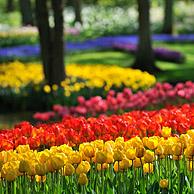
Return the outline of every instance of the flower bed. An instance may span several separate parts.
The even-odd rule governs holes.
[[[180,105],[186,102],[192,102],[194,95],[194,83],[189,81],[185,83],[179,83],[175,86],[173,86],[168,83],[157,83],[154,87],[144,91],[138,91],[137,93],[133,93],[130,89],[126,88],[121,92],[116,93],[114,90],[109,91],[105,99],[99,96],[94,96],[87,100],[82,95],[77,98],[78,105],[69,107],[60,105],[54,105],[51,112],[43,112],[42,113],[38,112],[34,114],[34,118],[38,120],[42,120],[44,121],[48,120],[52,118],[59,118],[67,115],[82,116],[97,116],[101,114],[105,114],[122,113],[122,112],[136,109],[156,109],[162,107],[168,106],[170,104],[176,104]]]
[[[165,61],[173,62],[178,63],[183,63],[185,58],[183,54],[177,51],[173,51],[165,48],[155,48],[154,51],[155,58],[158,60]],[[136,54],[137,50],[137,46],[132,44],[126,44],[118,43],[113,45],[113,49],[121,51],[124,51],[129,53]]]
[[[109,117],[105,116],[102,116],[98,118],[93,118],[91,117],[87,119],[83,117],[76,118],[74,117],[65,117],[62,122],[57,123],[45,124],[40,124],[36,126],[33,126],[25,122],[15,126],[15,128],[11,130],[0,130],[0,150],[4,150],[15,149],[18,145],[23,144],[29,144],[32,149],[35,149],[43,147],[49,147],[55,145],[60,145],[65,143],[69,145],[74,146],[78,145],[83,142],[91,141],[96,139],[109,140],[113,140],[120,136],[124,137],[126,141],[127,140],[135,136],[146,137],[144,136],[161,135],[162,127],[168,127],[172,128],[172,132],[174,135],[184,133],[191,128],[194,127],[194,104],[186,104],[180,107],[170,107],[167,109],[162,109],[158,111],[133,111],[119,116],[117,115],[113,115]]]
[[[72,78],[68,78],[60,84],[66,89],[66,92],[79,91],[82,87],[96,88],[94,87],[100,88],[104,87],[106,91],[110,90],[113,87],[120,87],[124,85],[133,89],[134,90],[148,88],[154,84],[156,80],[154,76],[151,75],[146,72],[143,72],[139,70],[135,70],[130,68],[124,68],[114,65],[110,66],[106,65],[81,65],[74,64],[70,65],[67,65],[66,69],[67,75]],[[24,64],[16,61],[16,62],[0,65],[0,87],[4,88],[19,89],[24,87],[30,84],[30,83],[35,84],[40,84],[43,80],[43,72],[41,64]],[[85,81],[81,83],[76,83],[77,78]],[[68,85],[72,82],[77,86]]]
[[[37,44],[38,42],[38,31],[36,27],[32,27],[28,26],[29,27],[9,28],[3,31],[0,31],[0,37],[1,41],[0,43],[0,47],[9,47],[23,45],[30,45]],[[71,38],[71,39],[75,36],[79,35],[79,29],[73,28],[68,27],[67,29],[66,27],[64,34]]]
[[[37,29],[33,27],[22,27],[18,28],[11,28],[4,31],[0,31],[0,36],[1,40],[0,45],[2,47],[9,47],[22,45],[26,45],[37,44],[38,42],[38,36]],[[104,40],[104,42],[117,43],[130,43],[137,44],[138,38],[137,40],[137,35],[126,35],[104,36],[100,35],[100,37],[96,37],[96,35],[92,37],[83,36],[85,35],[82,31],[80,36],[79,37],[80,31],[80,29],[76,28],[68,27],[65,32],[66,36],[66,39],[70,42],[74,41],[79,42],[83,41],[83,39],[85,43],[89,41],[93,41],[93,45],[98,42],[99,43],[95,45],[99,47],[100,41],[102,45]],[[154,34],[151,38],[155,41],[169,42],[173,43],[178,42],[183,43],[194,42],[194,34],[181,34],[177,35],[163,34]]]
[[[194,157],[193,152],[194,148],[193,143],[194,131],[190,130],[185,134],[181,134],[180,137],[170,137],[169,128],[163,128],[163,137],[154,136],[141,139],[136,137],[124,142],[124,138],[120,137],[113,141],[108,141],[104,142],[100,140],[93,141],[89,143],[83,143],[75,150],[65,144],[57,147],[55,146],[50,149],[39,152],[31,150],[28,145],[22,146],[18,146],[15,151],[8,151],[0,152],[1,161],[0,171],[1,169],[1,183],[0,192],[3,193],[39,193],[61,193],[65,192],[72,193],[98,193],[99,190],[102,193],[110,193],[114,192],[121,193],[163,193],[167,192],[174,193],[180,192],[189,193],[193,193],[193,173]]]
[[[129,68],[125,68],[119,67],[115,65],[111,66],[101,65],[76,65],[74,64],[66,66],[66,72],[68,76],[61,84],[61,88],[54,85],[52,87],[43,84],[43,72],[41,64],[24,64],[16,61],[12,63],[0,65],[0,101],[2,105],[2,110],[4,105],[16,103],[14,109],[24,107],[24,109],[30,109],[33,105],[33,101],[40,102],[39,108],[34,108],[33,110],[41,109],[42,105],[46,106],[50,106],[56,103],[64,103],[67,105],[75,105],[77,96],[82,95],[89,97],[101,94],[101,95],[105,95],[110,89],[115,89],[118,91],[125,87],[129,87],[135,91],[141,89],[145,89],[151,87],[156,81],[154,76],[142,71]],[[47,100],[45,99],[50,98]]]
[[[133,52],[136,50],[137,38],[137,36],[133,35],[129,36],[118,36],[100,37],[95,39],[91,39],[80,42],[81,41],[73,42],[67,42],[66,47],[66,51],[71,52],[83,51],[88,50],[99,50],[116,49]],[[0,49],[0,56],[4,61],[7,60],[21,59],[25,60],[26,59],[39,57],[40,51],[39,45],[22,45],[18,46],[10,47]],[[182,62],[183,58],[184,58],[183,54],[180,53],[176,51],[172,51],[168,49],[160,48],[156,48],[155,51],[156,57],[160,60],[176,62]],[[160,41],[173,42],[186,41],[186,42],[194,39],[192,34],[187,36],[189,37],[182,35],[178,36],[160,35],[155,35],[154,37],[153,35],[153,40]]]

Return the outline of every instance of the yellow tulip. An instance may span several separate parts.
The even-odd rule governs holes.
[[[68,159],[70,163],[74,164],[78,164],[82,161],[82,157],[80,153],[79,152],[75,152],[71,154]]]
[[[137,148],[136,146],[136,157],[139,158],[143,157],[145,150],[146,149],[142,146],[138,146]]]
[[[30,167],[29,163],[31,162],[27,160],[21,160],[19,166],[19,170],[21,173],[25,173],[29,171],[28,170]]]
[[[35,178],[36,182],[41,183],[41,182],[45,182],[46,180],[46,176],[42,176],[36,175]]]
[[[63,157],[59,154],[55,154],[57,155],[53,155],[51,158],[51,164],[53,168],[53,169],[57,170],[61,169],[64,165],[65,163]]]
[[[114,163],[113,153],[111,152],[107,152],[107,158],[106,163],[110,164],[113,163]]]
[[[187,160],[187,167],[189,171],[194,171],[194,162],[189,160],[188,162]]]
[[[162,145],[160,145],[156,148],[158,149],[155,149],[155,155],[159,155],[159,156],[164,154],[164,149]]]
[[[148,173],[153,173],[153,164],[149,163],[145,163],[143,166],[143,170],[145,174]]]
[[[132,166],[132,161],[128,159],[124,158],[123,160],[119,162],[119,166],[121,170],[126,170]]]
[[[67,163],[64,167],[64,175],[67,176],[71,176],[75,171],[75,169],[73,165],[69,163]]]
[[[167,179],[164,179],[160,180],[159,184],[162,189],[164,189],[168,188],[168,180]]]
[[[42,176],[43,176],[47,173],[47,169],[45,163],[43,163],[37,162],[35,165],[35,170],[37,175]]]
[[[119,150],[115,150],[114,153],[113,157],[115,161],[119,161],[123,160],[124,156],[124,154]]]
[[[157,148],[158,144],[158,138],[153,136],[154,137],[149,137],[146,144],[146,147],[150,149],[151,150],[155,150]]]
[[[140,159],[141,158],[136,158],[133,162],[133,166],[136,168],[138,168],[142,166],[143,165]]]
[[[46,93],[50,93],[51,91],[51,87],[49,85],[45,85],[43,88],[44,92]]]
[[[185,153],[184,153],[186,157],[192,159],[194,155],[194,144],[191,144],[190,146],[189,144],[185,150]]]
[[[36,175],[35,164],[35,162],[31,161],[29,164],[29,168],[27,169],[27,173],[29,176],[33,176]]]
[[[83,151],[85,156],[89,158],[90,158],[94,157],[95,153],[94,149],[92,145],[87,145],[85,146]]]
[[[144,156],[144,161],[147,163],[152,163],[155,159],[155,157],[154,152],[150,151],[151,150],[146,150]]]
[[[188,134],[181,134],[179,139],[180,139],[181,142],[183,146],[183,148],[186,148],[188,144],[190,137]]]
[[[88,173],[91,167],[90,168],[90,163],[86,161],[82,161],[77,167],[76,170],[76,174],[87,173]]]
[[[23,153],[31,151],[30,150],[30,148],[28,144],[26,145],[19,145],[16,149],[16,151],[19,153]]]
[[[109,164],[105,163],[103,164],[97,164],[97,169],[98,171],[105,170],[109,168]]]
[[[132,148],[129,148],[126,153],[126,157],[130,160],[134,160],[136,157],[136,149]]]
[[[15,180],[17,177],[17,172],[13,170],[13,172],[11,169],[10,171],[6,173],[5,178],[6,180],[10,182]]]
[[[177,143],[173,145],[172,150],[173,154],[177,156],[178,156],[182,155],[183,151],[182,144],[181,143]]]
[[[98,151],[96,154],[96,162],[100,164],[106,163],[107,159],[107,153],[104,151]]]
[[[78,182],[80,185],[86,185],[88,183],[88,179],[86,174],[83,173],[79,175]]]
[[[162,130],[161,135],[162,133],[162,136],[166,138],[171,136],[171,128],[167,127],[163,127]]]

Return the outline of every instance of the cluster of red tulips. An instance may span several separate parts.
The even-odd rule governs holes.
[[[11,130],[0,130],[0,150],[4,150],[15,149],[18,145],[25,144],[29,144],[32,149],[38,149],[52,146],[56,145],[67,144],[71,146],[76,146],[83,142],[92,141],[96,139],[109,140],[113,140],[121,136],[127,140],[134,136],[145,137],[143,136],[161,135],[161,131],[162,127],[171,127],[173,135],[183,133],[190,129],[194,127],[194,104],[185,104],[179,107],[172,106],[167,108],[156,111],[134,111],[126,113],[122,115],[113,115],[109,117],[105,116],[100,116],[99,118],[95,118],[91,117],[87,119],[83,117],[79,117],[77,118],[68,116],[63,118],[62,122],[46,124],[41,124],[34,126],[27,122],[24,122],[17,125]]]
[[[136,109],[141,110],[147,108],[153,107],[154,108],[163,107],[168,104],[179,104],[179,105],[183,103],[192,101],[194,94],[194,82],[188,81],[184,83],[178,83],[175,87],[168,83],[158,83],[152,88],[145,91],[140,91],[134,94],[131,89],[126,88],[121,92],[116,93],[114,90],[109,91],[105,99],[99,96],[92,97],[87,100],[83,96],[79,96],[77,100],[78,104],[77,106],[68,107],[60,105],[54,105],[52,111],[47,112],[43,113],[38,113],[40,112],[34,114],[34,118],[38,120],[46,121],[56,117],[62,117],[66,115],[81,116],[89,116],[87,115],[95,116],[106,113],[117,113],[121,111],[127,111]]]

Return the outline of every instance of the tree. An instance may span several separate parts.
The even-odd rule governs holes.
[[[138,4],[138,11],[139,15],[138,18],[139,26],[138,33],[139,37],[138,46],[137,50],[135,63],[132,67],[140,69],[152,73],[159,70],[155,65],[154,55],[152,47],[151,33],[150,28],[150,16],[149,12],[150,8],[150,0],[137,0]]]
[[[81,25],[82,23],[81,8],[81,4],[82,4],[81,0],[73,0],[73,6],[75,14],[75,17],[74,22],[79,22]]]
[[[7,0],[6,5],[6,12],[12,12],[14,9],[14,1],[12,0]]]
[[[164,16],[164,19],[163,28],[162,32],[168,34],[172,34],[173,32],[173,8],[174,0],[165,0]]]
[[[30,25],[34,25],[33,13],[32,8],[31,0],[19,0],[21,14],[22,16],[22,25],[25,26]]]
[[[39,34],[41,50],[41,57],[42,57],[44,73],[46,82],[50,85],[51,85],[55,84],[60,85],[61,81],[63,81],[65,77],[64,60],[64,39],[63,18],[63,0],[51,0],[51,3],[54,15],[53,14],[54,20],[54,27],[49,26],[49,15],[48,11],[47,0],[36,0],[36,17]]]

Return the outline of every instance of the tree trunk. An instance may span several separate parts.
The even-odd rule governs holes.
[[[164,15],[164,21],[163,28],[162,32],[168,34],[172,34],[173,32],[173,6],[174,0],[165,0],[165,4]]]
[[[82,24],[81,9],[81,3],[82,5],[81,0],[73,0],[73,4],[75,15],[74,23],[76,22],[80,22],[78,23]]]
[[[22,17],[22,25],[25,26],[30,25],[34,25],[33,14],[31,0],[19,0],[21,13]]]
[[[53,32],[53,54],[53,61],[51,73],[51,79],[53,83],[60,84],[60,82],[64,80],[65,76],[64,63],[64,37],[63,18],[63,0],[52,0],[52,6],[54,13],[54,20],[55,24]]]
[[[40,44],[41,52],[41,56],[43,63],[43,68],[44,72],[45,80],[49,81],[49,63],[53,60],[49,58],[51,57],[49,54],[51,49],[51,44],[50,39],[51,41],[50,34],[50,30],[48,18],[47,0],[36,0],[35,3],[36,3],[35,8],[36,6],[36,22],[38,27],[39,33]]]
[[[137,0],[138,4],[138,9],[139,15],[138,19],[139,25],[138,35],[139,33],[139,39],[137,51],[135,65],[134,63],[133,67],[136,68],[152,73],[156,71],[158,71],[158,69],[155,65],[154,55],[152,47],[151,33],[150,28],[150,16],[149,12],[150,8],[150,0]]]
[[[7,0],[6,7],[6,12],[12,12],[14,9],[14,1],[12,0]]]
[[[49,26],[49,22],[48,18],[49,18],[47,3],[47,0],[36,0],[36,16],[37,24],[39,32],[40,43],[41,51],[41,55],[43,63],[44,73],[46,82],[50,85],[51,85],[55,84],[60,85],[61,81],[63,81],[65,77],[64,62],[64,43],[63,38],[64,40],[63,25],[63,0],[52,0],[52,6],[54,13],[54,20],[55,24],[53,29]]]

